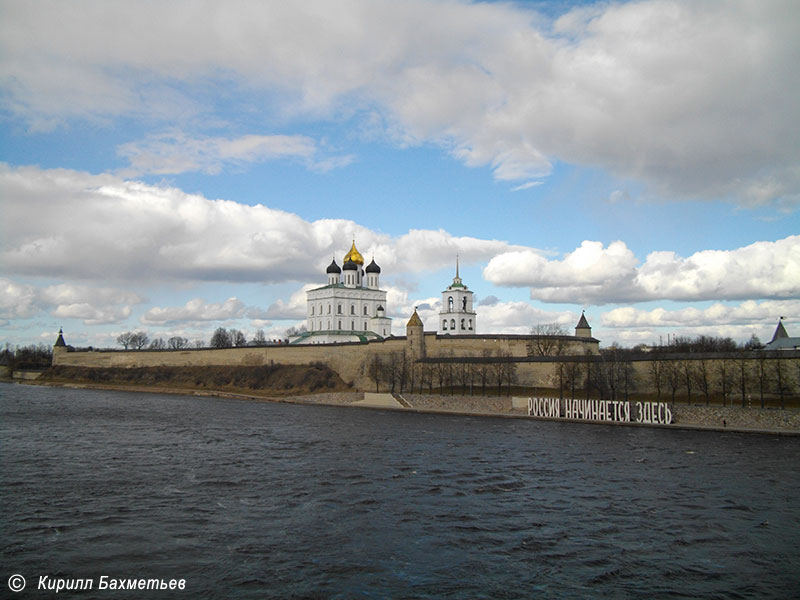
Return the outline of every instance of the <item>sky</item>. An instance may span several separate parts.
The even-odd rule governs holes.
[[[332,256],[340,265],[353,240],[365,259],[379,263],[394,335],[402,335],[415,306],[429,331],[436,329],[442,291],[453,281],[457,256],[463,281],[475,293],[478,333],[528,333],[538,325],[556,323],[572,332],[583,310],[602,346],[667,343],[672,335],[770,339],[781,316],[790,335],[800,335],[800,34],[800,4],[795,1],[483,2],[411,0],[49,2],[0,0],[0,345],[52,344],[62,326],[67,344],[112,348],[123,331],[145,331],[151,339],[178,336],[206,343],[217,327],[241,329],[249,339],[260,329],[272,340],[305,321],[305,290],[324,285]]]

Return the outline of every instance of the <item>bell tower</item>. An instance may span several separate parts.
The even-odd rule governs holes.
[[[459,273],[459,264],[457,256],[456,265],[456,274],[448,288],[442,292],[442,309],[439,315],[439,323],[438,330],[439,334],[460,335],[468,335],[475,334],[477,329],[476,313],[473,309],[473,293],[463,283]]]

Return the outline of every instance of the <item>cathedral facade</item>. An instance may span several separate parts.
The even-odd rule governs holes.
[[[327,285],[307,291],[307,307],[306,332],[289,341],[294,344],[329,343],[376,340],[391,336],[391,318],[386,316],[386,291],[380,289],[380,268],[374,259],[364,268],[364,257],[357,250],[354,240],[351,249],[345,254],[341,268],[334,258],[326,270]]]

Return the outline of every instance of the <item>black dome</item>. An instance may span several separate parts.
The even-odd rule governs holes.
[[[341,273],[341,269],[337,264],[335,260],[336,259],[333,259],[331,264],[328,266],[326,271],[328,274],[332,274],[336,273],[337,274]]]
[[[378,273],[378,275],[381,271],[380,267],[375,263],[374,258],[373,258],[369,265],[365,268],[366,273]]]
[[[357,271],[358,269],[358,264],[351,260],[348,260],[348,261],[344,263],[343,268],[344,270],[348,270]]]

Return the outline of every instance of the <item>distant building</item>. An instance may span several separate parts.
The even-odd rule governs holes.
[[[307,332],[294,337],[289,342],[293,344],[323,344],[377,340],[391,336],[391,318],[386,316],[386,304],[387,292],[379,287],[380,268],[374,259],[364,269],[364,259],[357,249],[353,240],[351,248],[344,256],[341,268],[334,258],[326,270],[327,285],[307,291]]]
[[[790,337],[783,325],[782,321],[783,317],[781,317],[772,339],[764,348],[766,350],[796,350],[800,349],[800,337]]]
[[[477,316],[473,308],[473,294],[462,281],[459,275],[459,266],[457,258],[456,263],[456,274],[451,284],[442,293],[442,309],[439,315],[439,326],[438,330],[439,334],[460,335],[470,335],[476,333],[477,325]]]

